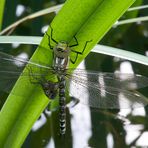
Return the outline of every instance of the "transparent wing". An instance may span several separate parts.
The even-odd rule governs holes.
[[[132,90],[143,87],[148,86],[148,78],[147,78],[143,76],[128,74],[116,74],[118,75],[111,73],[100,73],[91,71],[77,70],[71,75],[72,74],[67,74],[67,79],[70,83],[70,94],[74,97],[79,98],[81,103],[86,104],[92,107],[99,108],[118,108],[116,109],[123,108],[133,108],[138,107],[145,106],[148,102],[146,98],[135,91],[130,91]]]
[[[72,70],[68,70],[67,74],[70,75],[71,79],[74,77],[74,79],[78,79],[84,81],[88,81],[94,84],[98,85],[98,83],[102,85],[101,86],[105,83],[106,87],[107,86],[118,88],[124,89],[133,90],[141,88],[146,87],[148,86],[148,78],[144,76],[140,75],[133,74],[121,73],[108,73],[104,72],[92,71],[80,69],[76,69],[71,76],[70,71]]]
[[[10,91],[13,86],[23,70],[25,65],[27,64],[24,62],[20,62],[20,59],[16,59],[16,58],[10,55],[0,52],[0,90],[2,90],[8,92]]]
[[[43,63],[40,64],[40,62],[35,62],[29,61],[25,59],[21,58],[17,58],[11,55],[5,54],[7,53],[0,52],[0,63],[1,61],[0,66],[1,71],[3,69],[4,69],[3,72],[5,69],[9,71],[13,71],[22,72],[22,71],[27,64],[33,67],[34,68],[39,69],[43,68],[44,69],[51,70],[52,68],[50,66],[46,65]]]
[[[26,59],[17,58],[13,56],[6,54],[2,52],[0,52],[0,90],[2,90],[8,92],[11,90],[19,76],[22,76],[29,77],[29,79],[35,79],[33,80],[38,81],[42,78],[47,74],[47,71],[51,70],[51,68],[45,65],[43,65],[36,63],[25,60]],[[27,67],[26,71],[23,71],[23,70],[25,66]]]

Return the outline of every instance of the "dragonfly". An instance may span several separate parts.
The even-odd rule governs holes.
[[[49,43],[49,45],[52,50],[54,56],[53,59],[53,63],[51,66],[38,62],[30,61],[23,59],[1,52],[0,53],[0,89],[3,89],[6,85],[6,91],[8,90],[12,83],[16,81],[18,77],[28,77],[30,81],[33,85],[40,85],[42,88],[45,95],[46,96],[54,101],[57,96],[59,100],[59,120],[60,134],[63,135],[66,133],[66,111],[65,113],[66,105],[66,98],[67,94],[74,98],[78,98],[82,104],[84,104],[94,108],[103,109],[116,109],[127,108],[132,107],[130,108],[142,107],[148,104],[148,100],[143,96],[134,90],[148,86],[148,78],[144,76],[140,75],[132,74],[116,73],[112,73],[93,71],[81,69],[76,69],[68,68],[69,62],[74,64],[76,61],[78,56],[84,51],[86,46],[89,42],[89,41],[86,42],[84,48],[82,52],[78,52],[75,61],[70,60],[70,52],[72,52],[71,48],[76,45],[71,46],[67,42],[63,41],[56,42],[53,38],[47,34],[49,41],[50,39],[56,43],[56,45],[52,47]],[[56,78],[56,81],[52,81],[53,78]],[[26,67],[26,71],[23,71],[24,67]],[[90,97],[87,97],[89,93]]]

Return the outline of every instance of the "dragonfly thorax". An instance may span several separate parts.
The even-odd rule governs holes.
[[[63,41],[60,42],[55,46],[54,51],[54,61],[53,66],[56,71],[58,71],[66,69],[66,68],[68,64],[69,58],[70,49],[67,42]]]

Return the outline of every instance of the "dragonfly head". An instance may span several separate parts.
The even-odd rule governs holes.
[[[67,42],[63,41],[61,41],[55,46],[54,51],[54,53],[56,57],[65,58],[67,58],[69,55],[70,50]]]

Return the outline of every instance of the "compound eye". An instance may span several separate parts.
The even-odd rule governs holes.
[[[49,90],[45,90],[47,91],[45,92],[47,96],[51,93],[50,92]]]
[[[63,52],[65,51],[61,48],[56,49],[61,52]]]

